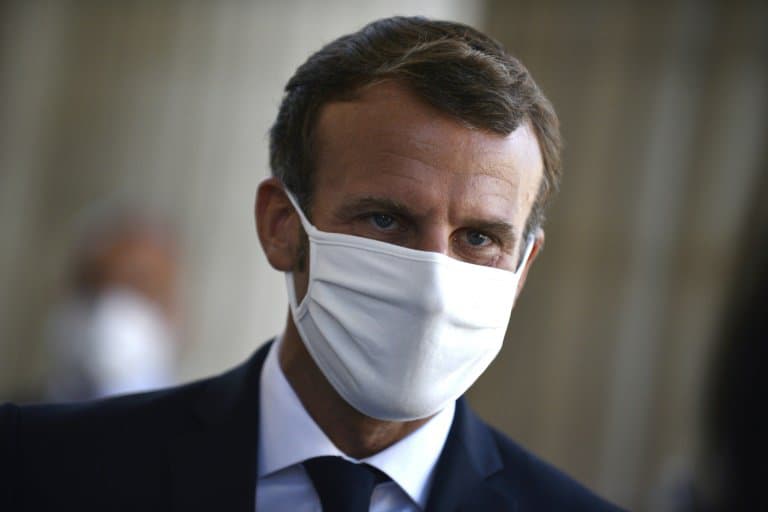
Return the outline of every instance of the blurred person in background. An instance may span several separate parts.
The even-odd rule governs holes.
[[[289,81],[271,135],[271,177],[259,185],[255,207],[258,236],[270,265],[285,274],[290,307],[283,332],[240,366],[221,375],[168,390],[66,406],[1,406],[0,416],[0,500],[23,509],[293,511],[357,512],[485,510],[606,512],[618,509],[476,417],[462,397],[500,351],[514,303],[544,242],[543,213],[560,177],[560,136],[556,112],[522,64],[487,35],[460,23],[397,17],[377,21],[352,34],[340,37],[309,57]]]
[[[47,397],[53,401],[90,399],[110,395],[149,390],[174,383],[175,338],[177,259],[175,244],[168,229],[134,209],[93,212],[77,240],[67,278],[68,289],[62,302],[56,306],[49,320],[46,335],[52,360],[47,383]]]

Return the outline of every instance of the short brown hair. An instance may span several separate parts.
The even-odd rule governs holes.
[[[361,87],[384,79],[395,79],[409,87],[425,102],[470,126],[505,135],[515,130],[521,123],[529,122],[538,140],[544,165],[544,171],[538,194],[526,223],[525,237],[543,223],[544,210],[559,183],[561,172],[561,141],[558,119],[552,106],[521,62],[509,54],[498,42],[467,25],[418,17],[392,17],[372,22],[357,32],[338,38],[310,56],[289,81],[275,122],[270,131],[270,164],[273,176],[278,177],[296,196],[303,209],[308,212],[313,189],[313,132],[320,107],[330,102],[352,98]]]

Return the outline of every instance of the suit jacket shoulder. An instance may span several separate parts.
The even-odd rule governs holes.
[[[247,510],[251,512],[257,441],[258,377],[266,346],[244,364],[222,375],[173,388],[88,402],[60,405],[2,405],[0,413],[0,510],[60,510],[75,506],[80,510]]]
[[[528,511],[616,512],[620,509],[597,496],[571,478],[526,450],[503,434],[487,425],[474,414],[466,404],[463,398],[457,403],[456,416],[436,469],[435,478],[426,512],[454,510],[458,503],[458,510]]]
[[[492,429],[493,435],[506,468],[519,468],[514,477],[525,490],[525,494],[530,502],[537,505],[530,510],[606,511],[619,511],[619,508],[607,502],[568,475],[525,449],[498,431]]]

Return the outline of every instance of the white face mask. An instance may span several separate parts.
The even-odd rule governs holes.
[[[309,282],[305,297],[297,304],[292,273],[285,274],[293,321],[307,349],[324,375],[338,393],[353,407],[367,416],[384,420],[402,421],[424,418],[437,413],[464,393],[484,371],[500,350],[514,302],[520,277],[533,245],[530,241],[519,269],[514,272],[459,261],[443,254],[411,249],[363,237],[318,231],[306,218],[291,194],[287,193],[310,240]]]

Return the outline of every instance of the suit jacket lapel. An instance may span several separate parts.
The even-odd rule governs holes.
[[[218,510],[252,512],[255,507],[255,490],[257,475],[259,388],[261,368],[271,343],[267,343],[244,364],[229,372],[208,382],[192,412],[195,417],[194,427],[181,437],[174,440],[169,448],[169,453],[173,478],[173,508],[187,512]]]
[[[472,413],[462,397],[457,403],[455,418],[443,451],[438,461],[429,498],[427,503],[426,512],[441,512],[459,510],[499,510],[509,505],[503,496],[485,482],[491,475],[502,469],[502,463],[497,447],[489,429]]]

